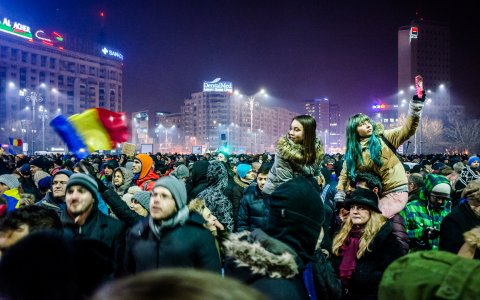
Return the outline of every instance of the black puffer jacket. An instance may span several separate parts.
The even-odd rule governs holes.
[[[195,213],[191,213],[190,217],[183,226],[179,225],[172,228],[167,228],[161,232],[161,239],[159,240],[152,232],[149,225],[149,219],[145,219],[137,224],[128,232],[126,240],[126,249],[124,263],[125,270],[127,274],[133,274],[153,269],[173,267],[181,267],[202,269],[220,273],[220,260],[213,235],[208,230],[203,227],[204,221],[203,217]]]
[[[117,275],[120,271],[125,245],[125,232],[126,228],[122,222],[109,216],[105,215],[99,211],[96,204],[94,204],[91,212],[82,226],[74,223],[65,209],[61,212],[60,218],[64,227],[64,234],[67,238],[78,239],[91,239],[100,241],[106,244],[113,252],[114,257],[116,264],[115,266]]]
[[[264,201],[266,197],[259,189],[256,184],[252,184],[246,189],[243,197],[240,203],[240,207],[238,215],[237,226],[237,232],[248,231],[252,231],[257,228],[261,229],[265,229],[266,218],[265,205]]]

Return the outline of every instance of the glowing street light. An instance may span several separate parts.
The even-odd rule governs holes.
[[[268,93],[267,95],[265,89],[261,89],[260,91],[253,95],[249,96],[247,96],[248,100],[248,104],[250,109],[250,134],[253,135],[253,110],[256,103],[255,102],[257,96],[259,96],[268,97]],[[253,150],[254,144],[253,139],[251,139],[251,152],[253,155]],[[240,97],[244,96],[237,91],[236,90],[234,94],[239,95]]]

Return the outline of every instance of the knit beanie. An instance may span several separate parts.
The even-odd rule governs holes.
[[[445,183],[440,183],[436,185],[432,188],[431,195],[444,198],[450,198],[451,188],[449,184]]]
[[[244,178],[247,174],[252,168],[252,166],[248,164],[239,164],[237,167],[237,173],[240,178]]]
[[[139,155],[135,156],[135,159],[140,161],[141,163],[141,170],[138,179],[141,179],[147,176],[147,175],[152,168],[153,164],[153,159],[147,154],[137,154]]]
[[[428,200],[430,195],[432,192],[434,187],[442,183],[448,185],[450,188],[450,183],[448,179],[444,176],[443,175],[431,174],[427,174],[424,181],[424,187],[419,196],[421,200]],[[444,193],[445,195],[446,189],[444,185],[443,188],[439,186],[439,191]]]
[[[52,178],[52,176],[48,176],[43,178],[38,182],[38,187],[39,189],[44,191],[48,190],[51,186]]]
[[[149,207],[150,201],[150,196],[151,196],[150,192],[144,191],[138,191],[131,197],[132,201],[134,199],[138,201],[141,206],[145,208],[149,213],[150,211],[150,205]]]
[[[357,204],[366,206],[375,211],[379,213],[381,213],[381,212],[378,206],[378,202],[379,200],[377,194],[372,191],[372,190],[365,188],[357,188],[356,190],[351,193],[350,197],[346,198],[345,203],[347,209],[350,209],[351,205]]]
[[[266,203],[269,213],[266,226],[264,231],[271,236],[285,243],[294,249],[295,251],[304,262],[313,259],[318,238],[321,231],[325,216],[323,202],[318,191],[314,186],[315,182],[304,177],[299,176],[278,186],[271,195],[270,201]]]
[[[42,169],[44,169],[46,167],[46,163],[44,158],[42,157],[38,157],[32,160],[31,160],[29,164],[32,166],[36,166]]]
[[[94,178],[90,175],[82,173],[76,173],[71,176],[68,181],[66,188],[68,191],[69,187],[77,185],[82,186],[88,190],[92,195],[95,200],[98,201],[97,195],[98,191],[98,186]]]
[[[4,175],[0,175],[0,183],[2,183],[4,184],[10,189],[18,188],[20,186],[20,182],[18,181],[17,177],[11,174],[2,174]]]
[[[181,164],[173,171],[169,174],[174,176],[178,179],[181,179],[186,178],[190,176],[190,173],[188,167],[183,164]]]
[[[434,299],[456,299],[469,300],[478,299],[479,294],[478,287],[480,284],[480,261],[476,259],[469,259],[461,257],[455,254],[443,251],[421,251],[411,253],[396,260],[388,266],[383,275],[379,286],[378,297],[379,300],[404,300],[417,299],[421,300]]]
[[[31,175],[30,166],[30,164],[26,163],[22,165],[19,170],[22,175],[27,176]]]
[[[186,206],[187,200],[187,196],[185,184],[177,179],[176,177],[172,176],[165,176],[160,178],[156,181],[153,189],[160,186],[165,188],[169,190],[173,197],[176,203],[177,209],[179,211]]]
[[[42,170],[35,172],[34,179],[33,177],[36,186],[38,187],[38,184],[40,180],[46,177],[50,176],[48,173]]]
[[[472,166],[470,165],[474,162],[479,162],[480,164],[480,158],[476,156],[471,156],[468,161],[467,165],[470,166]]]
[[[71,177],[73,173],[73,172],[70,171],[66,169],[62,169],[58,170],[52,177],[51,175],[51,181],[50,183],[53,188],[53,182],[56,176],[60,174],[63,174],[67,176],[67,177]]]

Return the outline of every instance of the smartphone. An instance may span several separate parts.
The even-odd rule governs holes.
[[[423,83],[423,79],[422,76],[418,75],[415,78],[415,80],[416,94],[419,99],[422,99],[424,91]]]

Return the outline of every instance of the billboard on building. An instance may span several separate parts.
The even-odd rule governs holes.
[[[233,91],[233,86],[232,82],[222,81],[221,82],[221,78],[217,78],[211,81],[204,81],[203,86],[203,91],[206,92],[228,92],[232,93]]]

